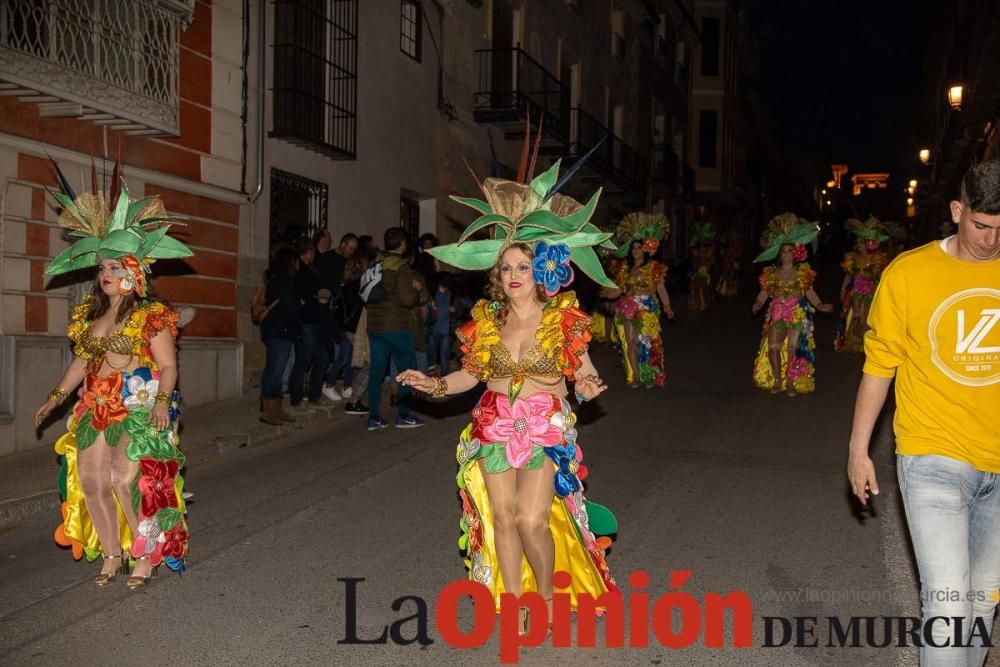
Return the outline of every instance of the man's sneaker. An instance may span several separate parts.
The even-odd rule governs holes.
[[[329,400],[334,402],[342,400],[342,396],[337,390],[335,386],[329,385],[325,385],[321,391],[322,395]]]
[[[407,429],[420,427],[425,425],[425,422],[413,416],[405,417],[397,416],[395,423],[395,428]]]
[[[353,397],[353,387],[347,387],[341,391],[341,394],[344,399],[349,399]]]
[[[388,427],[388,423],[382,419],[378,417],[369,418],[368,422],[367,431],[374,431],[382,429]]]
[[[345,404],[345,413],[353,415],[364,415],[369,413],[369,409],[363,404],[359,401],[360,402],[353,403],[349,402]]]

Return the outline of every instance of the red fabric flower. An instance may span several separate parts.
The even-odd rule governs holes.
[[[497,417],[496,401],[499,395],[497,392],[487,391],[482,396],[478,405],[474,408],[472,413],[474,426],[471,434],[471,438],[480,440],[482,442],[486,441],[484,429],[495,421]]]
[[[808,256],[807,250],[805,246],[801,244],[799,244],[793,247],[793,259],[798,262],[804,261]]]
[[[82,402],[87,409],[91,411],[93,428],[98,431],[103,431],[112,423],[123,421],[128,414],[121,397],[123,382],[121,373],[116,373],[103,377],[99,377],[95,374],[90,374],[85,378]]]
[[[162,551],[164,557],[182,558],[187,554],[188,538],[188,532],[183,528],[183,524],[179,524],[175,528],[169,531],[165,535],[166,540]]]
[[[176,461],[157,461],[150,459],[141,459],[140,464],[140,479],[138,485],[139,489],[142,494],[141,505],[141,512],[144,517],[153,517],[159,509],[176,507],[178,503],[174,485],[174,479],[178,471],[178,465]]]
[[[643,244],[642,248],[643,252],[651,254],[655,254],[657,252],[659,245],[659,240],[648,238],[643,240]]]

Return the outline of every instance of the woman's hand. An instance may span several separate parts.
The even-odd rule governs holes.
[[[576,383],[575,388],[576,392],[588,400],[592,400],[608,389],[607,385],[603,381],[600,377],[595,374],[591,374],[584,377],[579,378]]]
[[[675,314],[671,306],[669,304],[664,308],[664,312],[668,319],[669,320],[673,320],[675,316]]]
[[[826,313],[830,313],[834,310],[834,306],[830,304],[821,303],[816,306],[816,309],[820,312]]]
[[[42,404],[35,414],[34,419],[34,423],[36,427],[40,426],[41,424],[58,405],[53,400],[48,400]]]
[[[161,431],[166,429],[169,423],[169,412],[167,406],[157,402],[154,406],[149,416],[148,421]]]
[[[404,371],[398,374],[395,379],[401,385],[414,388],[419,391],[430,394],[434,389],[436,384],[435,379],[428,376],[417,370],[413,369]]]

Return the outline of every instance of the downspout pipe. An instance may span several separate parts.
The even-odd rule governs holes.
[[[266,37],[266,23],[267,3],[259,3],[258,34],[258,54],[257,77],[258,81],[257,102],[256,168],[257,174],[257,180],[256,187],[249,194],[249,202],[254,203],[262,193],[264,182],[264,131],[265,99]]]

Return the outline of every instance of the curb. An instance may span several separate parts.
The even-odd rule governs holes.
[[[309,413],[296,416],[297,421],[277,427],[259,423],[242,430],[196,442],[182,448],[185,458],[185,468],[211,463],[231,455],[241,449],[259,446],[281,439],[301,430],[338,421],[338,405],[311,407]],[[0,532],[13,529],[26,519],[37,513],[48,512],[58,517],[61,502],[53,483],[53,489],[32,495],[0,502]],[[53,467],[53,481],[58,470]]]

